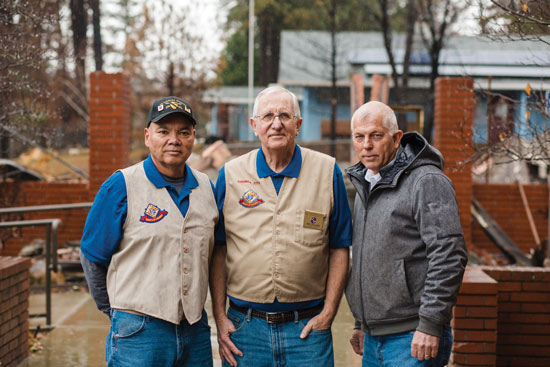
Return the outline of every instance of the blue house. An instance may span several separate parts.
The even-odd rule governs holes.
[[[539,93],[548,95],[550,72],[550,46],[541,42],[529,41],[500,42],[480,37],[450,36],[441,52],[439,71],[440,76],[468,76],[473,78],[477,98],[474,118],[475,142],[484,142],[498,139],[500,133],[514,131],[523,135],[530,134],[522,124],[513,122],[530,120],[530,126],[549,127],[549,122],[545,116],[535,111],[528,112],[527,103],[533,99],[533,94]],[[298,96],[304,121],[298,139],[304,141],[321,140],[328,137],[326,128],[330,113],[330,33],[320,31],[283,31],[281,37],[278,84],[290,89]],[[373,75],[390,75],[391,71],[381,32],[341,32],[336,35],[336,68],[338,92],[337,119],[342,126],[349,126],[350,115],[350,74],[360,74],[363,80],[365,100],[369,99]],[[207,91],[203,100],[213,103],[211,134],[225,136],[231,140],[247,140],[251,138],[246,110],[248,101],[246,87],[223,87]],[[417,125],[422,121],[415,121],[427,107],[429,87],[430,60],[428,53],[420,40],[413,42],[410,71],[407,120]],[[393,46],[398,71],[402,70],[405,34],[394,34]],[[392,83],[390,78],[389,104],[394,105],[394,97],[391,91]],[[528,84],[533,92],[530,97],[526,90]],[[262,89],[255,87],[254,96]]]

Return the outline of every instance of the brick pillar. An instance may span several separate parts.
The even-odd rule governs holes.
[[[352,116],[355,111],[365,103],[364,87],[363,80],[363,73],[354,73],[349,75],[350,81],[350,116]],[[351,133],[349,135],[350,139],[349,150],[349,161],[352,165],[358,162],[357,156],[351,140]]]
[[[349,75],[350,81],[350,115],[352,115],[358,108],[364,104],[364,100],[365,98],[364,94],[363,73],[354,73]]]
[[[28,310],[29,304],[28,300],[29,294],[29,269],[31,264],[30,259],[26,258],[8,257],[0,257],[0,362],[0,366],[5,367],[14,367],[19,365],[28,355],[28,332],[29,326],[28,319],[29,315]]]
[[[454,339],[451,358],[449,366],[456,367],[470,366],[483,367],[496,367],[497,337],[498,283],[478,267],[467,266],[462,285],[460,289],[456,305],[453,311],[453,319],[451,323],[453,330]]]
[[[93,199],[103,181],[118,169],[129,166],[131,121],[130,120],[130,87],[129,76],[123,73],[109,74],[102,72],[95,72],[90,74],[89,123],[89,163],[90,201]]]
[[[434,132],[433,145],[439,149],[445,158],[445,173],[453,182],[456,191],[461,222],[467,245],[471,243],[472,220],[470,210],[472,195],[472,186],[471,163],[466,163],[473,153],[473,125],[474,101],[473,80],[469,78],[441,77],[436,80],[434,108]]]

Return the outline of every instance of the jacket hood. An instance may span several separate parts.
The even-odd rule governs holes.
[[[423,136],[415,132],[408,132],[403,135],[396,157],[392,163],[385,166],[380,169],[380,173],[382,177],[380,183],[391,183],[404,171],[413,169],[420,166],[427,165],[434,165],[443,171],[444,163],[442,154],[434,147],[429,144]],[[345,170],[348,175],[359,177],[364,177],[366,172],[365,166],[360,161],[358,163],[350,167]]]

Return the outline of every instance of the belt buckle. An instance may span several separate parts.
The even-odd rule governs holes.
[[[275,323],[276,323],[277,317],[277,315],[280,313],[274,312],[265,312],[265,316],[266,322],[270,324]]]

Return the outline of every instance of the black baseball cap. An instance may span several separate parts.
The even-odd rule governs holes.
[[[176,113],[180,113],[184,115],[195,127],[196,121],[193,116],[191,107],[188,103],[181,99],[173,96],[163,97],[165,98],[158,99],[154,102],[149,113],[147,126],[148,128],[151,122],[157,122],[163,118],[171,114]]]

